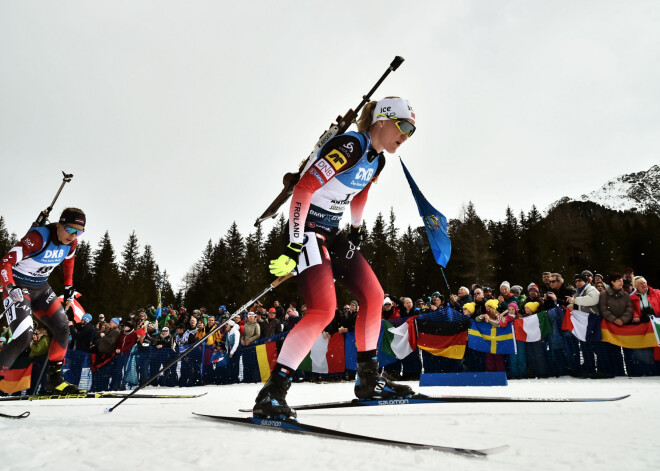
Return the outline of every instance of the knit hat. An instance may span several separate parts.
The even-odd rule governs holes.
[[[277,312],[275,308],[273,307],[269,309],[268,312],[269,313],[275,313]]]
[[[520,285],[515,285],[511,287],[511,291],[516,294],[519,295],[522,293],[523,289]]]
[[[507,310],[510,307],[515,308],[513,309],[517,312],[519,312],[519,308],[517,304],[514,301],[507,306]]]
[[[144,329],[140,328],[141,329],[138,329],[134,332],[136,333],[138,337],[146,337],[146,333]]]
[[[488,306],[490,306],[492,309],[497,310],[499,306],[499,302],[498,301],[494,299],[491,299],[487,301],[485,305]]]
[[[525,304],[525,307],[528,307],[533,314],[537,312],[539,307],[539,303],[537,302],[529,302]]]
[[[540,293],[538,285],[534,283],[530,283],[527,288],[528,293],[531,289],[535,289],[538,293],[539,291]]]
[[[228,320],[227,322],[227,326],[228,325],[231,327],[235,326],[237,324],[232,320]]]
[[[88,323],[92,321],[92,316],[90,314],[86,314],[82,316],[82,321]]]
[[[118,325],[120,324],[121,320],[120,318],[112,318],[110,322],[115,324]]]
[[[0,342],[5,342],[6,344],[6,338],[4,337],[0,337]]]
[[[471,303],[467,303],[463,305],[463,309],[465,310],[466,309],[471,313],[469,314],[474,314],[476,308],[476,304],[472,302]]]
[[[503,281],[500,286],[500,288],[504,286],[509,289],[510,289],[510,285],[508,281]]]
[[[593,277],[593,273],[592,272],[588,270],[583,270],[585,271],[582,271],[581,275],[586,276],[584,275],[588,276]]]
[[[383,305],[388,304],[392,304],[392,302],[390,298],[388,297],[386,297],[383,302]]]

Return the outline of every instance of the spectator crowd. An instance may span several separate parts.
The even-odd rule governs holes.
[[[509,378],[540,377],[567,375],[596,378],[626,375],[633,376],[658,374],[658,362],[654,361],[653,348],[623,348],[604,342],[583,342],[561,327],[560,312],[576,310],[597,315],[607,322],[620,326],[648,323],[654,315],[660,315],[660,291],[649,286],[645,278],[627,267],[622,273],[612,273],[607,276],[585,270],[566,280],[560,273],[544,272],[539,283],[531,282],[525,286],[502,281],[497,289],[476,284],[460,287],[446,298],[438,290],[427,297],[414,298],[386,293],[383,301],[382,318],[390,322],[451,307],[476,321],[504,327],[515,320],[546,312],[551,321],[552,332],[548,337],[535,342],[518,342],[517,354],[505,355],[467,350],[463,360],[440,359],[436,364],[437,371],[507,371]],[[240,373],[238,362],[231,360],[242,350],[292,329],[306,313],[306,306],[291,302],[286,309],[277,300],[268,308],[258,301],[246,312],[230,314],[224,304],[213,314],[203,307],[190,311],[183,307],[177,310],[172,305],[162,308],[160,315],[153,305],[121,317],[99,314],[94,322],[90,313],[84,315],[80,324],[70,322],[70,343],[65,366],[65,380],[79,385],[85,367],[91,369],[91,391],[120,390],[135,387],[167,365],[179,354],[195,346],[195,350],[165,372],[152,384],[167,386],[192,386],[207,383],[236,382]],[[334,319],[324,330],[323,337],[354,331],[360,306],[357,300],[338,305]],[[25,353],[34,359],[33,386],[46,356],[50,340],[47,330],[35,325],[33,342]],[[0,349],[11,340],[11,331],[5,326],[0,334]],[[226,324],[204,339],[222,323]],[[393,375],[396,369],[388,368]]]

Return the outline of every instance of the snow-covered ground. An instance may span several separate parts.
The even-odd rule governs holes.
[[[656,444],[660,419],[660,378],[618,378],[610,380],[589,380],[567,379],[511,381],[508,387],[456,388],[427,387],[416,389],[426,394],[546,397],[606,397],[631,394],[630,398],[616,402],[591,403],[447,404],[392,406],[299,412],[300,421],[350,432],[442,445],[483,448],[509,444],[508,450],[484,459],[458,456],[434,451],[410,450],[230,425],[195,417],[190,412],[240,416],[238,408],[251,406],[260,385],[246,384],[179,389],[147,388],[145,392],[184,394],[209,392],[201,398],[176,400],[142,399],[129,400],[110,414],[103,411],[106,407],[116,404],[117,400],[95,399],[5,403],[0,406],[2,413],[19,413],[29,409],[32,416],[23,420],[0,419],[0,470],[58,469],[89,470],[159,469],[304,470],[459,470],[566,469],[589,470],[656,470],[660,455]],[[352,383],[322,384],[293,384],[288,396],[290,404],[352,399]]]

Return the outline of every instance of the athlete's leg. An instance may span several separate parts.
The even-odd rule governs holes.
[[[376,350],[381,326],[384,292],[374,272],[362,254],[346,238],[343,233],[339,233],[334,241],[332,248],[332,261],[334,274],[337,280],[353,293],[361,305],[357,315],[355,331],[357,350],[361,352]]]
[[[12,332],[12,341],[6,344],[0,352],[0,376],[2,376],[4,370],[10,368],[16,359],[30,344],[32,340],[33,328],[31,293],[24,289],[23,293],[24,297],[23,301],[13,304],[6,313],[6,318],[9,326]]]
[[[357,348],[357,378],[354,390],[357,397],[361,399],[380,399],[402,397],[408,397],[415,393],[410,387],[392,382],[379,374],[377,356],[378,339],[382,320],[382,305],[384,297],[384,292],[373,271],[361,253],[340,232],[332,244],[332,255],[333,269],[337,280],[344,284],[357,298],[361,305],[357,315],[355,332]]]
[[[297,276],[299,289],[307,306],[307,312],[287,335],[278,358],[278,363],[295,370],[311,350],[313,345],[325,328],[334,318],[337,302],[331,262],[324,249],[323,242],[318,240],[322,262],[305,269]],[[305,245],[310,246],[312,241]]]
[[[308,308],[306,314],[287,335],[270,378],[258,394],[253,409],[254,416],[275,418],[296,416],[295,412],[286,403],[286,395],[296,370],[324,329],[334,318],[336,306],[336,296],[330,256],[324,242],[313,233],[307,233],[308,237],[299,258],[298,286]]]
[[[77,387],[64,381],[61,372],[69,341],[69,330],[68,321],[61,301],[47,284],[42,287],[39,294],[33,301],[33,305],[35,312],[35,316],[49,328],[53,335],[50,345],[48,355],[48,369],[45,388],[47,393],[52,394],[76,394],[80,392]]]
[[[67,350],[69,339],[69,326],[62,302],[55,294],[48,285],[45,284],[33,301],[33,308],[35,312],[35,316],[50,330],[53,335],[50,345],[48,355],[49,361],[63,361]]]

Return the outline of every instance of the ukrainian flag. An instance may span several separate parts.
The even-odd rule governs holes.
[[[497,327],[487,322],[479,322],[473,321],[471,326],[468,331],[468,348],[488,353],[507,354],[516,354],[516,346],[515,337],[513,331],[513,322],[505,327]]]

